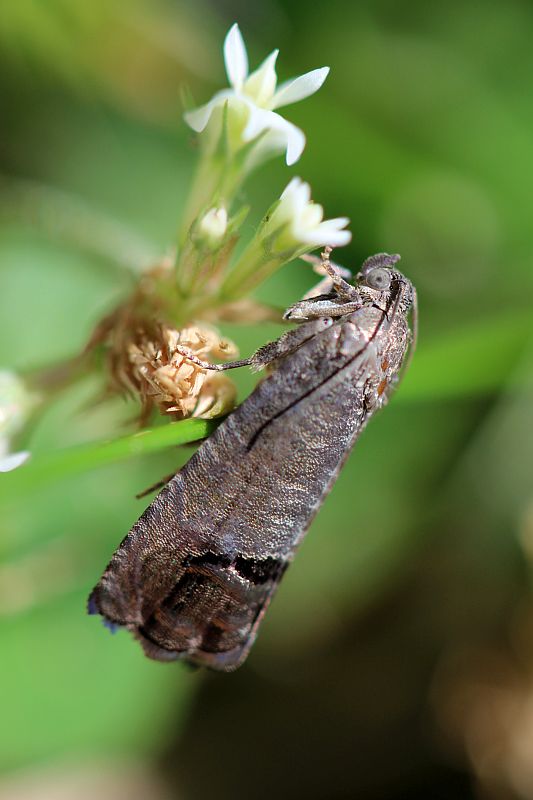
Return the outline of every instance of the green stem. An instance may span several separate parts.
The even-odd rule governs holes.
[[[247,247],[222,284],[220,291],[220,297],[223,302],[241,298],[259,283],[275,271],[280,264],[279,260],[267,253],[258,241],[253,240],[251,244]]]

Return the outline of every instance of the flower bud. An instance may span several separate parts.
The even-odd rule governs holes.
[[[200,220],[198,224],[197,231],[198,240],[205,243],[211,250],[217,249],[223,242],[227,230],[228,222],[228,216],[225,207],[219,208],[211,208]]]

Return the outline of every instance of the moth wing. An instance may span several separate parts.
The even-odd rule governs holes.
[[[121,544],[90,598],[90,611],[101,614],[109,623],[127,627],[139,640],[148,656],[160,660],[182,659],[228,671],[241,664],[253,642],[259,622],[296,547],[332,483],[363,422],[363,385],[369,349],[365,340],[353,325],[338,325],[313,339],[279,367],[217,430],[151,504]]]

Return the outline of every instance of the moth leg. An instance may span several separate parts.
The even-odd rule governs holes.
[[[331,262],[329,258],[332,248],[327,246],[321,254],[321,265],[324,270],[331,279],[332,287],[341,298],[349,300],[357,298],[357,291],[355,287],[349,283],[343,278],[341,270],[338,266]]]
[[[320,316],[320,317],[297,328],[288,331],[276,340],[261,347],[249,358],[221,364],[214,364],[198,358],[189,348],[182,346],[177,346],[176,351],[203,369],[221,371],[250,365],[254,371],[259,371],[271,363],[294,352],[305,342],[312,338],[321,331],[329,327],[334,321],[328,317]]]
[[[135,495],[135,499],[141,499],[147,495],[158,490],[162,488],[177,474],[173,472],[154,484],[150,486],[141,492]]]
[[[215,364],[199,358],[190,349],[185,346],[178,345],[175,349],[180,354],[201,368],[214,371],[222,371],[252,365],[252,358],[238,360],[221,364]]]
[[[344,279],[343,275],[351,275],[348,271],[331,262],[329,258],[331,247],[326,247],[321,255],[320,270],[327,272],[327,277],[304,296],[303,300],[296,303],[289,308],[284,315],[284,319],[294,321],[303,321],[317,319],[321,317],[341,317],[358,310],[361,306],[361,299],[357,288]]]
[[[329,274],[324,275],[323,259],[311,254],[306,254],[299,257],[303,260],[313,265],[314,271],[318,274],[324,276],[321,281],[309,290],[303,297],[304,301],[323,294],[330,294],[333,290],[333,284],[332,279]],[[330,262],[340,276],[348,281],[352,278],[352,274],[350,270],[335,263]]]
[[[318,274],[323,274],[324,271],[323,266],[323,259],[313,254],[305,254],[300,256],[300,259],[313,265],[314,271]],[[349,281],[352,277],[352,273],[349,269],[331,261],[332,265],[342,277]],[[329,252],[331,253],[332,249],[330,248]]]
[[[293,353],[307,341],[313,338],[322,331],[330,327],[333,323],[333,319],[323,316],[286,332],[280,337],[272,342],[268,343],[257,350],[252,356],[250,360],[253,371],[258,371],[275,362]]]

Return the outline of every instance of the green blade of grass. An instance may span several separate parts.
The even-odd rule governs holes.
[[[65,477],[81,473],[136,456],[143,455],[174,446],[190,443],[207,437],[213,432],[223,417],[215,420],[190,419],[139,432],[109,441],[103,441],[80,445],[30,457],[29,461],[18,469],[0,476],[0,501],[20,495],[46,483],[58,481]]]

